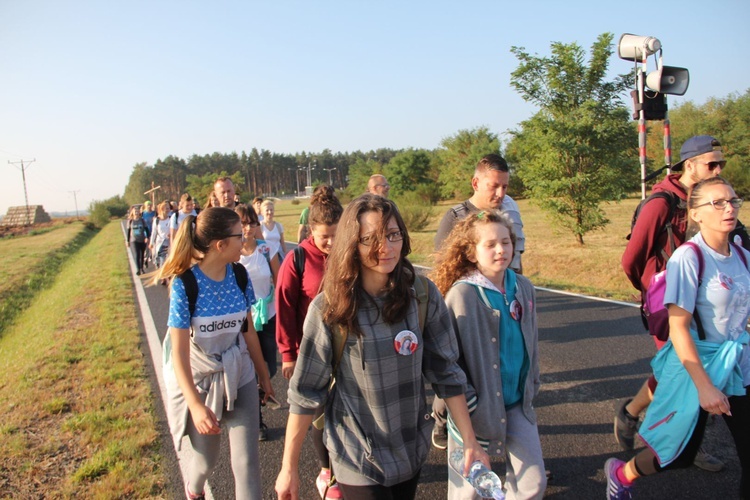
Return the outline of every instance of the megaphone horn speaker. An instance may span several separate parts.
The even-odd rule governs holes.
[[[689,73],[687,69],[678,67],[662,66],[659,70],[649,73],[646,77],[646,86],[653,90],[664,94],[677,95],[684,95],[687,90],[689,83]]]
[[[618,55],[621,59],[638,62],[643,60],[645,56],[652,55],[661,48],[661,43],[657,38],[649,36],[639,36],[627,33],[622,35],[618,43]]]

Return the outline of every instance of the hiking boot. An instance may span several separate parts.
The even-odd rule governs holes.
[[[259,428],[258,441],[267,441],[268,439],[268,428],[266,424],[261,422]]]
[[[316,479],[316,486],[320,495],[323,500],[341,500],[343,496],[335,479],[332,475],[330,469],[322,469],[319,475]]]
[[[447,450],[447,430],[446,426],[442,426],[434,425],[431,436],[432,445],[436,448],[440,450]]]
[[[617,407],[614,422],[614,434],[617,442],[624,451],[633,450],[634,446],[634,438],[639,426],[639,419],[628,414],[626,410],[626,406],[633,399],[626,399]]]
[[[624,485],[618,480],[616,472],[620,467],[624,466],[624,462],[615,458],[610,458],[605,463],[604,470],[607,481],[607,487],[606,494],[608,500],[628,500],[632,499],[632,492],[630,487]]]
[[[189,487],[187,482],[185,485],[185,493],[187,500],[205,500],[205,492],[201,492],[200,494],[195,494],[190,492]]]
[[[706,471],[713,472],[717,472],[721,471],[724,467],[724,463],[717,458],[705,451],[705,449],[701,446],[698,451],[694,459],[693,464],[697,467]]]

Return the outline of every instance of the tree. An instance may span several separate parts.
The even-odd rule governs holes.
[[[739,196],[750,196],[750,171],[743,167],[750,162],[750,89],[743,94],[731,94],[724,98],[712,98],[702,105],[697,105],[689,101],[670,110],[669,115],[671,124],[673,151],[672,163],[679,162],[679,151],[684,141],[695,135],[710,135],[716,137],[722,144],[722,148],[728,165],[721,175],[729,180]],[[663,126],[662,122],[656,122],[649,130],[647,145],[649,158],[655,167],[663,166],[663,144],[662,140]]]
[[[187,175],[187,191],[194,199],[198,201],[201,207],[205,207],[207,203],[209,195],[213,190],[217,178],[222,177],[230,177],[235,187],[236,194],[240,194],[243,191],[244,181],[242,172],[238,171],[231,175],[224,171],[217,173],[208,173],[202,176],[192,175]]]
[[[512,139],[505,152],[524,183],[531,198],[555,220],[573,232],[580,245],[584,243],[583,237],[587,232],[603,227],[608,222],[600,205],[602,201],[621,200],[636,173],[628,167],[630,160],[637,157],[637,138],[629,121],[629,111],[622,104],[620,96],[628,87],[627,76],[621,75],[610,81],[604,80],[612,51],[612,33],[604,33],[592,44],[589,64],[584,63],[584,50],[577,44],[552,43],[549,57],[528,54],[523,48],[514,47],[510,50],[521,62],[511,77],[511,84],[524,99],[537,105],[540,109],[532,118],[521,123],[521,129],[512,131]]]
[[[430,169],[430,156],[423,150],[419,150],[409,149],[393,157],[389,163],[384,166],[384,173],[391,187],[391,191],[395,197],[404,193],[417,191],[420,187],[433,183],[429,177]]]
[[[438,179],[442,196],[446,198],[457,198],[464,199],[470,197],[473,192],[470,181],[473,176],[478,161],[487,154],[500,152],[500,143],[497,135],[489,131],[487,127],[483,126],[470,130],[461,130],[453,136],[445,138],[441,141],[441,147],[438,151],[437,166],[439,170]]]
[[[347,190],[350,197],[355,198],[363,193],[367,190],[367,186],[370,176],[377,173],[382,173],[382,165],[376,161],[371,159],[358,158],[355,163],[349,166],[348,173],[348,183]]]

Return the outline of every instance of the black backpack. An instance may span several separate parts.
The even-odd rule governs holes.
[[[178,276],[184,285],[189,307],[190,316],[194,316],[198,292],[198,285],[194,274],[190,268]],[[242,264],[235,262],[232,265],[237,285],[244,295],[248,284],[248,276],[247,271]],[[241,331],[243,332],[247,331],[247,318],[243,323]]]
[[[672,225],[672,221],[675,210],[679,207],[686,211],[686,202],[673,193],[666,191],[659,191],[650,195],[639,203],[634,212],[631,222],[631,232],[626,237],[627,241],[631,238],[633,229],[644,205],[653,199],[660,198],[667,200],[669,207],[666,222],[658,234],[667,233],[667,241],[669,245],[669,254],[664,247],[660,250],[666,262],[673,253],[675,248]]]

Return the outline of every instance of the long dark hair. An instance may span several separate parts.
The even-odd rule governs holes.
[[[360,221],[364,213],[373,212],[381,214],[381,226],[375,234],[375,240],[369,248],[369,258],[377,260],[379,250],[384,243],[388,222],[394,219],[404,236],[399,261],[389,276],[385,291],[385,302],[382,313],[386,323],[392,324],[404,320],[410,306],[415,272],[413,267],[406,257],[411,251],[410,242],[406,226],[394,202],[383,197],[365,193],[351,202],[343,212],[326,266],[322,288],[327,303],[323,315],[324,322],[330,325],[340,325],[356,336],[361,336],[362,332],[357,321],[357,313],[361,300],[370,298],[362,288],[362,263],[359,257]]]

